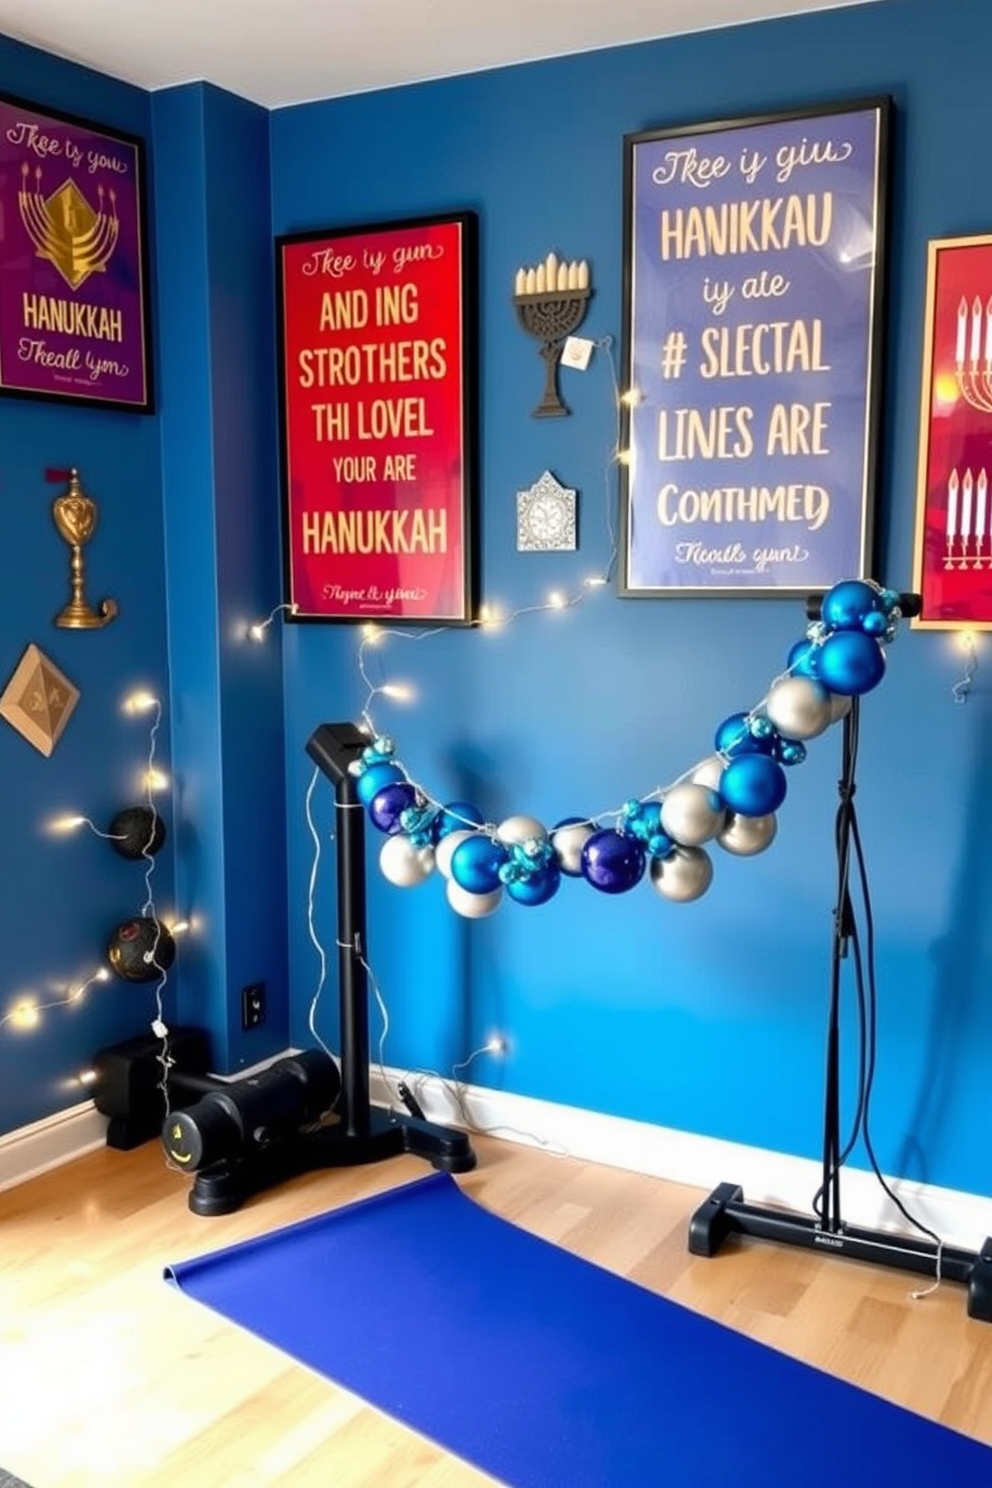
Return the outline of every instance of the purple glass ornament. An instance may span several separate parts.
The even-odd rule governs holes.
[[[387,785],[404,779],[403,771],[395,765],[384,762],[380,762],[367,767],[356,779],[356,794],[362,805],[368,807],[377,793]]]
[[[378,830],[391,835],[402,830],[401,816],[404,811],[416,805],[418,799],[416,788],[410,782],[404,780],[387,784],[377,791],[368,804],[367,813],[371,822]]]
[[[643,845],[634,837],[624,835],[609,828],[594,832],[584,845],[582,855],[582,874],[593,887],[605,893],[618,894],[633,888],[645,873],[646,857]]]

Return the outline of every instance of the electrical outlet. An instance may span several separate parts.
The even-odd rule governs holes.
[[[245,986],[242,990],[242,1027],[244,1031],[250,1031],[263,1025],[266,1017],[266,986],[264,982],[257,982]]]

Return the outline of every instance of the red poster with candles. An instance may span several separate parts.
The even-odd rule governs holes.
[[[992,629],[992,313],[992,236],[933,240],[929,245],[927,309],[921,422],[915,582],[922,599],[918,628]]]
[[[283,518],[287,601],[293,619],[468,624],[473,611],[475,221],[468,213],[367,227],[282,236],[276,244],[282,395]]]

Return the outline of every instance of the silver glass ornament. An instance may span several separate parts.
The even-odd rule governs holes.
[[[726,766],[726,760],[719,754],[713,754],[699,764],[692,773],[691,778],[692,782],[709,788],[713,790],[718,790],[721,777]]]
[[[537,819],[529,815],[517,814],[505,819],[498,825],[496,834],[499,841],[505,846],[523,845],[529,841],[544,842],[548,835],[546,827]]]
[[[435,849],[428,845],[417,846],[402,832],[387,838],[380,851],[379,862],[381,871],[389,882],[401,888],[414,887],[428,879],[435,870]]]
[[[446,886],[446,896],[450,907],[465,918],[483,918],[493,913],[499,907],[504,891],[500,888],[485,894],[475,894],[464,889],[453,880],[449,880]]]
[[[650,881],[657,892],[663,897],[674,902],[690,902],[701,897],[709,887],[713,876],[713,865],[708,853],[703,847],[678,847],[665,858],[652,858],[649,869]]]
[[[777,680],[770,688],[766,704],[766,715],[781,735],[789,739],[804,740],[816,737],[827,729],[832,721],[830,695],[826,688],[815,679],[799,676],[788,676]]]
[[[570,824],[553,831],[551,840],[562,871],[573,876],[581,876],[583,848],[595,829],[589,822]]]
[[[731,813],[726,827],[717,837],[716,842],[727,851],[738,856],[750,856],[758,854],[770,846],[777,832],[777,819],[774,814],[758,817],[745,817]]]
[[[673,787],[664,797],[661,804],[661,825],[664,832],[677,843],[688,846],[698,846],[716,836],[725,824],[726,812],[719,796],[715,790],[688,780]]]

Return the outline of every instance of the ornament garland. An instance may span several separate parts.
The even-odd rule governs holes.
[[[410,889],[438,872],[445,878],[448,905],[466,918],[482,918],[496,911],[505,895],[525,907],[545,904],[559,891],[563,878],[583,879],[598,892],[617,894],[630,891],[646,876],[662,899],[689,903],[706,893],[714,874],[709,842],[737,856],[754,856],[771,846],[777,832],[777,813],[787,794],[787,770],[805,761],[808,743],[846,715],[853,700],[880,684],[886,669],[885,645],[895,639],[902,616],[899,593],[867,580],[849,579],[836,584],[822,598],[821,613],[789,651],[785,670],[772,683],[765,698],[749,711],[727,716],[714,731],[714,752],[682,774],[674,784],[625,801],[620,810],[595,816],[567,816],[548,829],[533,816],[517,814],[492,824],[472,802],[440,802],[409,776],[390,737],[377,737],[352,765],[357,795],[370,823],[387,838],[378,855],[381,872],[396,886]]]

